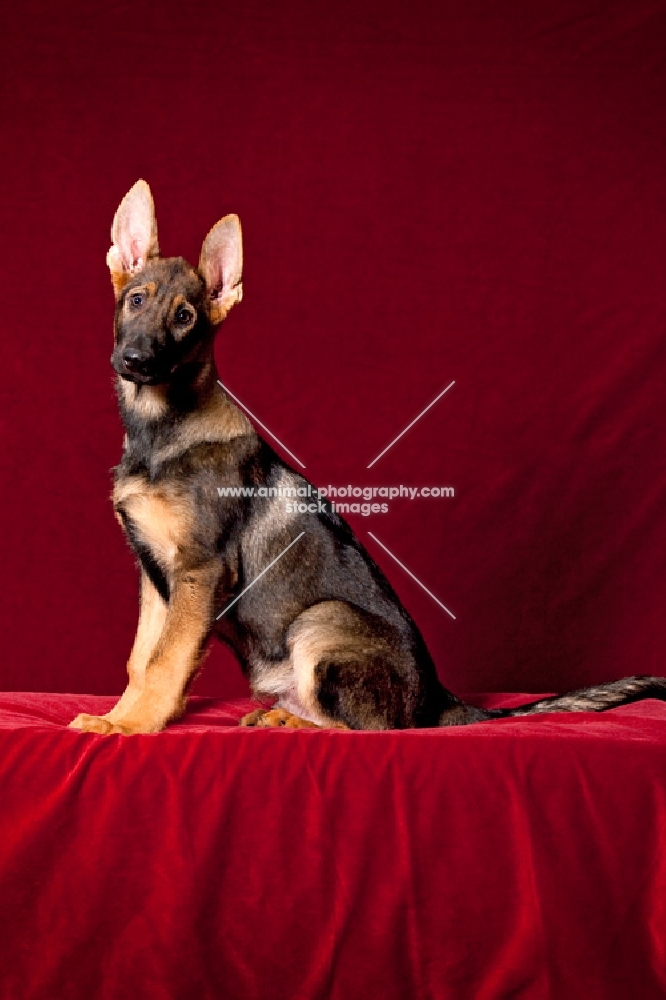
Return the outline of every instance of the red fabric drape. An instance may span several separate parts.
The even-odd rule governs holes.
[[[238,729],[235,722],[248,705],[196,699],[186,718],[158,736],[98,737],[61,729],[77,710],[103,711],[111,700],[81,696],[0,696],[0,995],[23,1000],[117,1000],[121,997],[196,1000],[419,998],[438,1000],[562,1000],[656,1000],[666,993],[666,872],[663,847],[666,765],[666,706],[653,700],[597,716],[555,716],[494,722],[459,729],[382,733]],[[484,705],[518,703],[521,697],[493,696]]]

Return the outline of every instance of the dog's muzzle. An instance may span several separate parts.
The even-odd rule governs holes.
[[[116,353],[111,357],[112,365],[119,375],[126,380],[141,383],[152,383],[160,381],[158,374],[155,356],[151,352],[142,351],[136,348],[127,347],[120,354]]]

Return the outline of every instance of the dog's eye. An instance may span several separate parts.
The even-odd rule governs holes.
[[[130,295],[130,304],[132,308],[138,308],[142,306],[144,302],[144,297],[142,293],[136,292]]]
[[[179,325],[186,325],[191,321],[192,317],[192,311],[184,307],[180,307],[176,312],[175,317],[176,320]]]

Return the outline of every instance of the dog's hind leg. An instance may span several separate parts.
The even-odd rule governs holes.
[[[291,669],[291,684],[282,688],[277,705],[266,712],[258,711],[240,721],[242,725],[296,727],[299,722],[324,727],[379,730],[410,727],[418,724],[418,712],[423,693],[422,679],[410,650],[406,649],[396,629],[378,617],[339,601],[326,601],[312,606],[301,613],[289,627],[287,638]]]

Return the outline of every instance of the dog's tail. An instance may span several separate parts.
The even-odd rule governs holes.
[[[666,678],[654,676],[635,676],[619,680],[588,687],[561,695],[548,697],[510,709],[480,709],[461,704],[447,709],[440,715],[439,726],[467,724],[472,722],[558,712],[601,712],[648,698],[653,698],[666,701]]]

